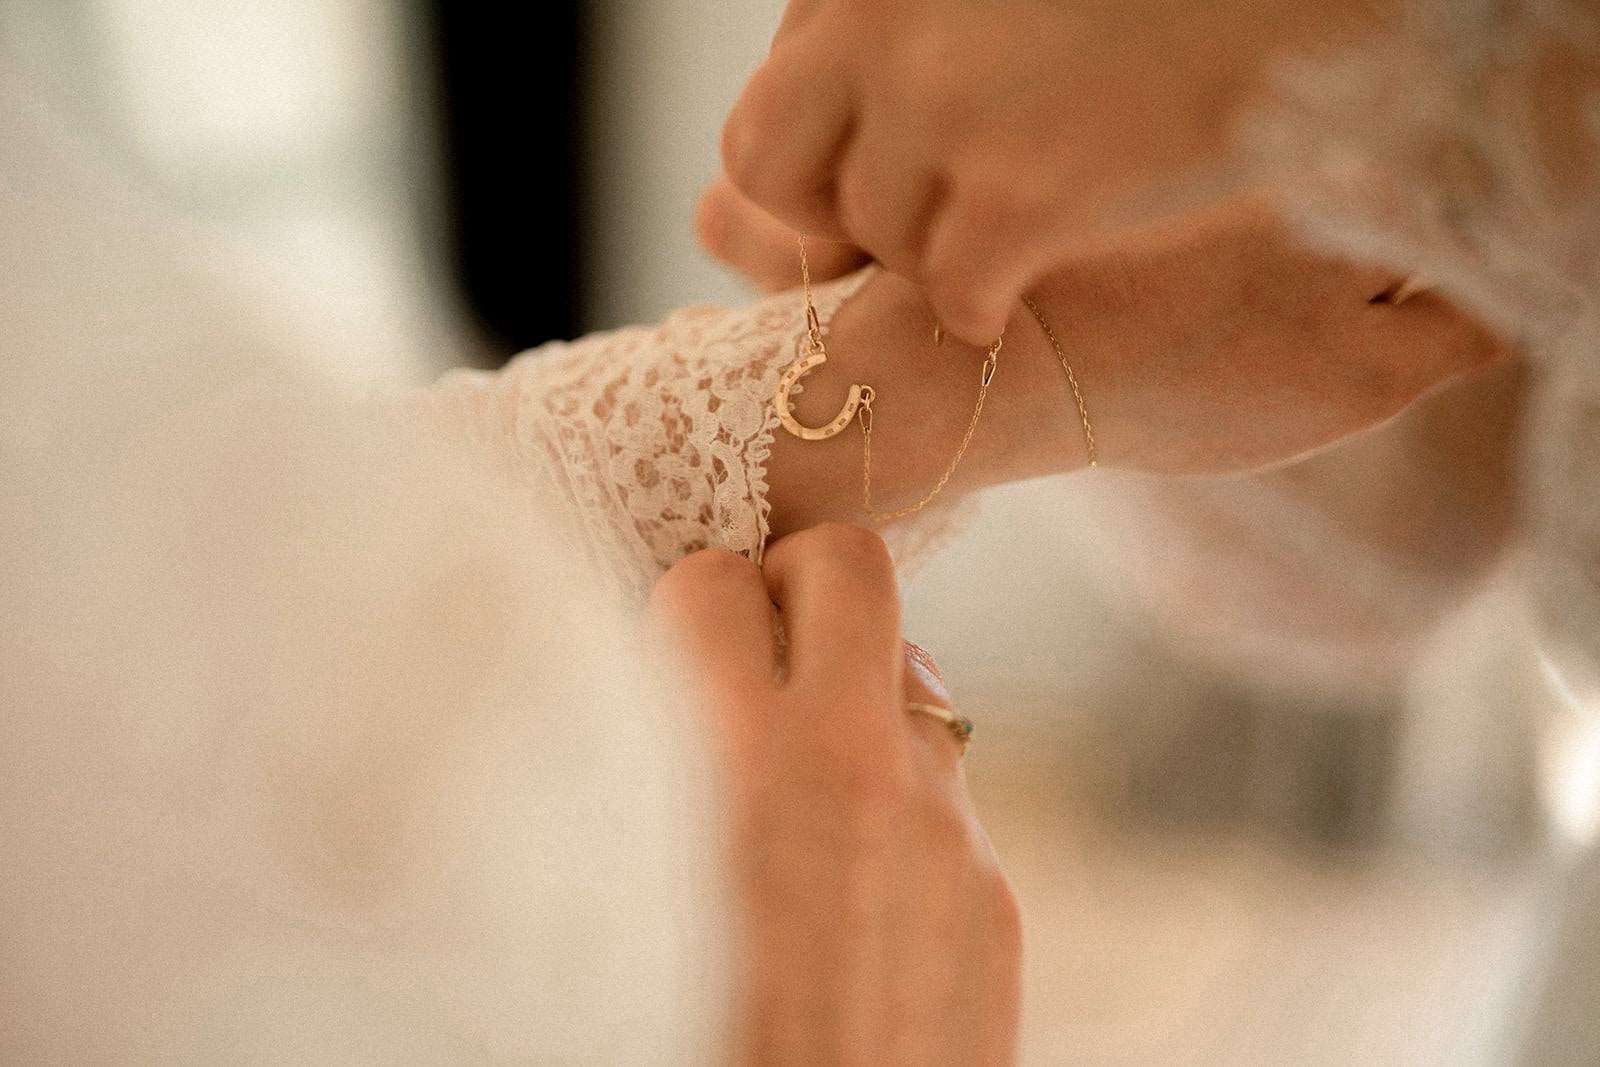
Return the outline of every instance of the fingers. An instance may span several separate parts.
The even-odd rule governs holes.
[[[800,277],[794,230],[750,201],[724,176],[707,189],[697,208],[696,227],[700,242],[711,255],[746,276],[755,286],[768,293],[795,288]],[[814,280],[825,281],[842,276],[864,265],[867,257],[856,246],[825,240],[808,241],[808,255]]]
[[[840,223],[853,242],[890,270],[909,278],[921,278],[931,224],[945,209],[950,189],[947,175],[926,157],[921,147],[928,135],[911,116],[896,116],[895,122],[875,121],[863,127],[840,161],[837,182],[837,212]]]
[[[791,116],[782,98],[799,89],[796,73],[803,63],[768,63],[748,87],[725,130],[725,157],[730,177],[707,192],[696,217],[701,240],[714,255],[745,273],[764,289],[778,290],[794,286],[793,231],[819,236],[812,260],[819,277],[836,276],[860,265],[868,256],[925,287],[934,310],[952,333],[973,344],[988,345],[1003,331],[1022,294],[1056,265],[1069,245],[1073,215],[1056,203],[1055,185],[1048,173],[1033,178],[989,168],[949,173],[922,151],[928,132],[906,127],[907,115],[857,131],[844,93],[828,90]]]
[[[954,176],[946,208],[932,219],[918,279],[925,285],[931,305],[947,329],[970,344],[988,344],[1005,329],[1023,294],[1060,263],[1071,243],[1071,215],[1056,199],[1053,183],[1046,174],[1034,178],[984,169]]]
[[[757,565],[729,551],[707,550],[689,556],[670,569],[651,592],[650,609],[651,628],[686,659],[698,681],[717,696],[749,697],[775,691],[776,644],[774,612],[763,577]]]
[[[883,541],[870,531],[849,525],[825,524],[783,538],[768,549],[764,570],[771,599],[778,606],[789,641],[789,687],[822,694],[852,692],[862,701],[884,705],[894,704],[900,693],[903,653],[900,638],[900,605],[892,564]]]
[[[954,705],[936,664],[930,654],[913,642],[903,641],[904,657],[903,696],[907,704],[928,704],[954,712]],[[908,725],[937,771],[953,775],[958,772],[965,746],[946,723],[930,715],[907,711]]]
[[[1515,351],[1486,326],[1433,294],[1424,294],[1407,301],[1403,307],[1379,305],[1370,309],[1368,352],[1390,354],[1369,367],[1364,379],[1367,388],[1361,397],[1367,406],[1363,423],[1355,430],[1402,412],[1425,395],[1447,383],[1506,359]]]
[[[829,51],[802,34],[779,46],[750,80],[730,114],[723,132],[722,152],[726,174],[743,193],[796,231],[835,240],[849,240],[839,223],[835,207],[835,166],[851,138],[856,98],[847,72]]]

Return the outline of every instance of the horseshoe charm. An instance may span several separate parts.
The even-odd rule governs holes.
[[[826,351],[814,343],[808,353],[785,369],[780,377],[773,399],[774,408],[781,425],[791,434],[806,441],[821,441],[835,436],[844,430],[864,407],[868,412],[875,394],[870,386],[852,385],[845,405],[833,419],[822,426],[808,427],[798,421],[792,413],[790,394],[795,385],[804,377],[827,361]]]

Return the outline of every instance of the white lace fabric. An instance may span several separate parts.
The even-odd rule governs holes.
[[[778,423],[770,402],[781,370],[795,359],[806,328],[803,302],[790,292],[738,309],[699,307],[678,311],[656,328],[630,328],[540,347],[518,357],[499,373],[453,372],[431,391],[437,405],[466,414],[474,435],[489,435],[517,468],[518,479],[575,522],[575,547],[600,565],[624,596],[642,600],[661,573],[686,554],[717,546],[758,561],[770,533],[766,468]],[[870,275],[870,269],[816,288],[815,301],[824,326]]]

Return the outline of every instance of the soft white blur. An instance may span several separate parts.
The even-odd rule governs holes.
[[[466,327],[439,243],[438,171],[424,27],[406,5],[387,0],[256,0],[246,3],[193,0],[0,0],[0,55],[23,66],[85,135],[118,157],[126,178],[254,257],[305,305],[374,334],[371,346],[328,346],[323,357],[340,376],[431,376],[454,359]],[[383,342],[404,337],[407,349]]]
[[[1591,932],[1556,934],[1550,853],[1581,850],[1596,832],[1594,719],[1572,713],[1569,676],[1545,666],[1517,596],[1500,574],[1442,617],[1392,709],[1373,710],[1370,688],[1318,655],[1303,663],[1259,648],[1248,670],[1216,668],[1158,618],[1129,546],[1162,556],[1171,533],[1134,505],[1130,486],[1067,480],[993,493],[976,525],[908,591],[907,633],[936,652],[980,734],[969,765],[975,791],[1030,918],[1026,1051],[1028,1062],[1497,1063],[1516,1045],[1530,989],[1563,981],[1570,1033],[1598,968],[1536,977],[1552,946]],[[160,309],[187,286],[129,272],[139,257],[89,261],[97,292],[143,278],[92,361],[71,345],[74,321],[38,298],[84,277],[74,269],[35,277],[12,304],[5,344],[63,358],[11,366],[14,396],[55,398],[7,410],[7,432],[32,441],[127,411],[110,386],[152,380],[152,395],[208,395],[233,381],[232,363],[153,373],[137,359],[153,337],[174,351],[307,352],[342,377],[413,376],[464,345],[424,224],[433,187],[428,120],[398,103],[419,93],[411,22],[397,0],[267,0],[249,5],[188,0],[86,0],[56,5],[0,0],[6,42],[77,106],[94,139],[114,145],[206,231],[187,247],[210,272],[234,273],[243,246],[286,282],[247,311],[171,322]],[[682,304],[742,300],[745,290],[696,248],[689,221],[698,193],[716,172],[720,119],[764,51],[782,3],[600,0],[588,6],[596,50],[591,122],[593,272],[581,284],[597,327],[653,319]],[[230,997],[309,1020],[305,1041],[394,1041],[430,1007],[507,1038],[486,1052],[517,1054],[512,1000],[389,985],[361,993],[370,1013],[356,1029],[313,1000],[318,982],[338,983],[350,964],[309,937],[241,946],[208,937],[219,896],[194,897],[197,869],[255,883],[243,844],[222,856],[194,854],[177,827],[155,827],[183,878],[148,889],[155,925],[75,868],[55,882],[0,881],[12,913],[41,915],[29,953],[63,930],[111,961],[99,986],[30,988],[56,1041],[135,982],[176,982],[164,1026]],[[653,954],[622,974],[486,969],[461,980],[561,990],[547,1051],[582,1048],[583,1034],[628,1042],[594,998],[613,980],[640,997],[629,1025],[658,1025],[684,979],[666,899],[639,899],[627,879],[675,838],[601,849],[593,866],[571,856],[573,842],[606,842],[614,806],[648,797],[650,739],[626,738],[634,765],[602,769],[618,792],[578,776],[524,783],[474,734],[451,785],[489,767],[492,805],[527,801],[540,818],[503,856],[566,845],[573,867],[501,875],[488,895],[518,894],[576,944],[596,936],[641,937]],[[124,591],[159,599],[168,586],[136,574],[100,588],[85,576],[94,627],[141,668],[134,691],[154,705],[162,668],[211,637],[164,607],[151,634],[113,634]],[[373,557],[345,549],[309,562],[337,590],[426,562],[417,540],[462,529],[427,509]],[[82,768],[57,764],[6,793],[8,806],[57,796],[95,828],[98,804],[152,804],[149,782],[80,780]],[[1307,833],[1308,803],[1392,774],[1393,795],[1342,849]],[[389,654],[404,679],[431,687],[464,678],[470,663],[428,666],[440,633],[402,624]],[[289,730],[329,790],[389,787],[380,768],[340,768],[298,703]],[[578,724],[543,723],[524,749],[554,775],[593,765]],[[108,476],[58,484],[62,518],[109,520]],[[91,739],[126,698],[115,677],[79,689]],[[156,746],[163,759],[194,759],[178,722],[153,742],[122,722],[110,736]],[[379,826],[380,856],[447,839]],[[111,1013],[103,1040],[159,1040]],[[172,547],[170,513],[128,543]],[[219,954],[243,950],[255,978],[228,977]],[[443,604],[444,623],[481,638],[481,624]],[[23,859],[54,855],[55,841],[18,842]],[[370,848],[372,825],[339,828],[353,847]],[[38,725],[22,715],[6,721],[20,747]],[[128,534],[140,512],[87,530]],[[250,1018],[236,1019],[222,1040],[248,1043]],[[484,934],[430,930],[433,947]],[[31,591],[43,620],[66,614]],[[338,484],[314,475],[320,508]],[[272,509],[259,503],[239,513],[268,521]],[[259,635],[225,629],[247,651]],[[453,1053],[442,1028],[428,1049]],[[362,627],[330,606],[331,623]],[[388,960],[391,978],[416,961]],[[295,634],[285,654],[309,654]],[[533,923],[506,936],[540,937]]]
[[[384,346],[382,330],[339,329],[288,282],[125,185],[120,167],[71,137],[73,124],[0,66],[0,343],[7,357],[0,407],[0,592],[8,617],[0,639],[0,1059],[9,1063],[244,1062],[707,1062],[724,1030],[723,926],[706,779],[681,711],[668,715],[655,680],[646,683],[635,625],[596,601],[549,520],[504,480],[504,467],[449,410],[401,412],[356,398],[347,380],[393,375],[415,350]]]
[[[750,292],[699,248],[690,224],[699,194],[720,173],[720,124],[749,75],[761,61],[784,7],[783,0],[758,0],[735,4],[706,3],[701,0],[594,0],[586,5],[596,67],[591,84],[588,151],[596,181],[587,235],[593,260],[585,291],[594,329],[657,320],[673,309],[700,303],[736,303],[748,300]]]

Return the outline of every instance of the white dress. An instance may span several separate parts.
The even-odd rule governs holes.
[[[458,419],[418,418],[414,402],[374,402],[307,370],[346,345],[369,344],[279,285],[239,284],[263,268],[173,215],[67,130],[0,66],[0,354],[0,604],[0,1060],[9,1063],[705,1063],[723,1058],[728,910],[717,865],[717,813],[696,724],[646,677],[635,622],[567,544],[583,536],[535,497],[489,425],[467,435]]]

